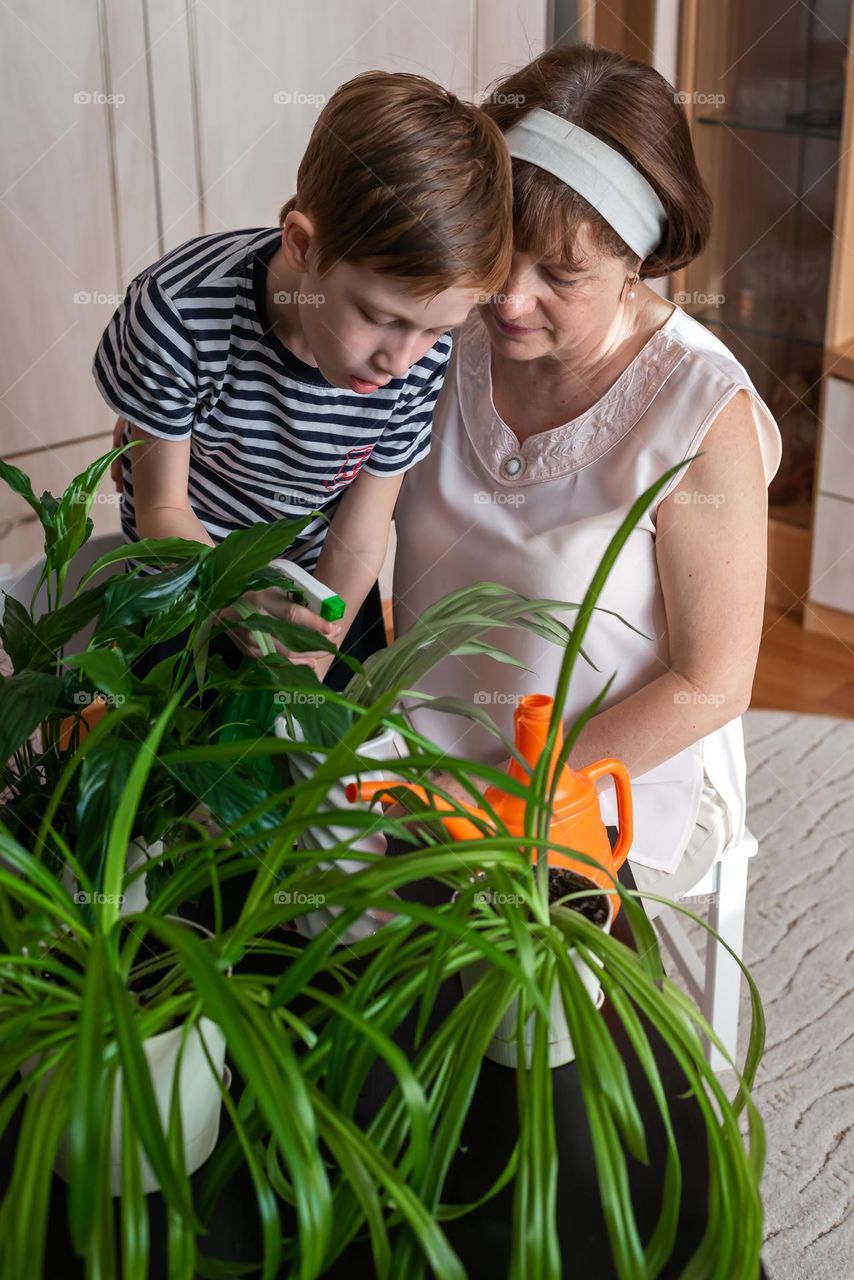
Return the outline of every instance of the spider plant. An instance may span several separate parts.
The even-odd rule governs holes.
[[[121,1274],[134,1278],[148,1274],[148,1210],[140,1183],[140,1149],[157,1174],[168,1206],[170,1275],[215,1277],[242,1272],[205,1251],[204,1229],[237,1169],[246,1171],[255,1192],[262,1252],[255,1274],[319,1277],[358,1236],[369,1239],[377,1276],[465,1275],[441,1225],[468,1207],[444,1203],[443,1191],[490,1038],[513,999],[517,1002],[520,1047],[528,1017],[535,1018],[534,1052],[516,1068],[519,1140],[494,1190],[513,1178],[515,1211],[510,1277],[559,1276],[552,1085],[546,1050],[550,995],[559,988],[578,1064],[616,1272],[621,1277],[656,1277],[673,1249],[682,1169],[647,1027],[675,1056],[706,1125],[709,1156],[709,1226],[688,1276],[755,1277],[761,1233],[762,1129],[748,1094],[762,1045],[762,1008],[748,974],[754,1018],[739,1090],[729,1099],[705,1061],[702,1035],[713,1035],[699,1012],[665,977],[654,933],[633,896],[614,883],[638,947],[633,951],[565,907],[550,908],[530,852],[547,850],[548,774],[535,771],[527,788],[486,765],[447,756],[412,729],[398,709],[412,670],[380,655],[356,675],[358,699],[324,692],[322,728],[300,745],[258,731],[258,704],[311,678],[277,655],[228,675],[207,652],[215,610],[266,578],[263,559],[282,552],[260,530],[212,562],[195,544],[138,545],[133,554],[177,566],[158,576],[174,594],[132,575],[104,592],[89,653],[119,652],[126,664],[156,629],[193,627],[190,642],[169,665],[154,671],[55,763],[47,808],[35,830],[0,831],[0,1132],[22,1115],[11,1178],[0,1208],[0,1278],[42,1274],[53,1157],[65,1132],[69,1140],[69,1227],[90,1276],[118,1274],[113,1213],[118,1212]],[[232,1128],[192,1185],[184,1166],[177,1090],[165,1125],[158,1114],[142,1052],[145,1037],[178,1020],[192,1025],[205,1016],[223,1030],[240,1100],[221,1090]],[[327,794],[344,779],[376,767],[359,748],[391,724],[410,747],[394,771],[454,805],[432,778],[437,765],[481,799],[475,780],[517,789],[531,809],[525,840],[503,831],[493,811],[479,840],[451,843],[434,810],[401,796],[404,814],[330,809]],[[234,771],[252,786],[233,793],[225,831],[180,823],[145,911],[119,919],[127,845],[158,777],[189,783],[189,795],[220,793]],[[567,956],[568,944],[593,965],[647,1075],[669,1140],[658,1227],[641,1241],[626,1177],[627,1154],[644,1160],[646,1137],[622,1060]],[[106,814],[103,856],[95,864],[104,892],[82,910],[58,879],[49,858],[54,849],[88,887],[96,884],[65,804],[87,766],[136,716],[146,725],[128,754],[130,767]],[[202,943],[167,916],[210,882],[218,902],[249,865],[254,874],[237,922]],[[346,948],[331,929],[303,944],[277,926],[297,921],[319,895],[345,929],[369,908],[389,914],[389,924]],[[591,584],[566,649],[556,700],[560,708],[606,573],[655,487],[630,512]],[[106,1182],[112,1089],[121,1067],[123,1190],[115,1211]],[[158,939],[169,961],[147,1002],[135,1000],[129,980],[149,937]],[[490,970],[436,1026],[434,1011],[441,983],[480,961]],[[373,829],[403,843],[395,858],[363,852],[355,875],[330,867]],[[216,733],[184,715],[191,680],[216,687]],[[359,1097],[378,1059],[389,1067],[394,1084],[375,1114],[365,1117]],[[398,895],[400,888],[427,875],[447,885],[449,903],[433,908]],[[306,748],[320,760],[310,779],[282,784],[277,765]],[[418,1009],[415,1045],[404,1054],[394,1037],[411,1008]],[[300,637],[259,617],[256,629],[290,644]],[[336,827],[338,847],[312,845],[311,831]],[[103,559],[73,598],[85,597],[96,570],[110,568],[122,553]],[[503,893],[478,896],[477,870]],[[18,1072],[35,1054],[40,1064],[24,1081]]]
[[[464,1210],[443,1202],[443,1188],[486,1050],[503,1015],[514,999],[518,1012],[517,1036],[522,1051],[528,1018],[535,1019],[534,1047],[529,1068],[519,1052],[517,1071],[520,1139],[496,1187],[513,1176],[515,1197],[513,1256],[508,1260],[508,1276],[560,1276],[551,1069],[548,1060],[549,1000],[553,990],[560,990],[590,1122],[600,1187],[616,1272],[620,1277],[657,1277],[674,1249],[685,1153],[677,1150],[668,1104],[651,1041],[659,1038],[678,1063],[705,1124],[709,1164],[708,1228],[686,1275],[748,1278],[757,1274],[762,1218],[759,1188],[763,1159],[763,1130],[749,1095],[764,1038],[762,1012],[755,986],[748,975],[753,1014],[747,1058],[738,1092],[729,1098],[704,1057],[703,1035],[715,1036],[697,1008],[665,977],[655,936],[634,895],[615,883],[636,943],[636,950],[596,928],[568,903],[549,909],[531,864],[531,849],[547,850],[551,842],[532,836],[520,846],[496,821],[480,840],[451,844],[435,812],[416,804],[403,817],[376,814],[377,828],[400,839],[412,850],[391,858],[360,853],[364,866],[357,874],[317,873],[316,854],[301,852],[294,870],[288,870],[288,901],[306,901],[320,891],[325,905],[339,914],[335,929],[316,935],[271,991],[268,1007],[289,1008],[305,980],[315,992],[326,961],[345,952],[338,978],[341,1007],[393,1038],[410,1009],[418,1008],[418,1033],[409,1054],[414,1077],[427,1103],[431,1132],[428,1157],[421,1163],[416,1144],[400,1151],[401,1169],[430,1219],[438,1223]],[[634,1048],[656,1101],[669,1146],[659,1219],[650,1239],[640,1239],[627,1176],[628,1157],[646,1160],[646,1136],[625,1065],[567,953],[571,947],[594,968]],[[317,827],[325,819],[322,805],[326,790],[354,768],[372,768],[374,761],[358,758],[359,741],[366,741],[391,706],[380,702],[326,753],[325,763],[294,793],[288,820]],[[347,1109],[354,1104],[376,1057],[372,1046],[344,1019],[325,1025],[326,1093]],[[401,724],[411,754],[394,765],[400,778],[416,780],[453,805],[452,798],[429,781],[440,759],[444,771],[461,780],[518,785],[488,766],[449,757]],[[294,852],[272,848],[259,869],[235,934],[250,928],[275,887],[277,869],[294,867]],[[388,1272],[374,1255],[378,1274],[424,1275],[429,1258],[409,1222],[398,1222]],[[488,962],[488,975],[472,987],[439,1027],[430,1026],[433,1007],[441,983],[470,966]],[[369,1135],[404,1142],[411,1118],[402,1084],[393,1090]],[[447,885],[450,902],[430,908],[397,895],[403,886],[429,875]],[[343,949],[337,945],[347,926],[369,908],[390,915],[390,924]],[[350,829],[353,837],[340,836],[339,855],[352,857],[352,842],[364,830],[366,815],[358,810],[324,814],[338,829]],[[492,896],[480,893],[479,871],[501,892]],[[739,1131],[742,1110],[749,1123],[746,1141]]]
[[[511,1002],[516,1000],[520,1137],[515,1153],[514,1248],[509,1275],[560,1275],[556,1222],[556,1167],[548,1045],[550,995],[559,992],[573,1045],[592,1136],[602,1202],[617,1275],[623,1278],[659,1275],[673,1251],[683,1174],[665,1093],[647,1028],[664,1043],[681,1069],[704,1122],[708,1144],[708,1218],[706,1232],[685,1274],[744,1280],[757,1275],[762,1234],[762,1210],[759,1189],[764,1157],[763,1128],[749,1094],[764,1043],[764,1021],[758,992],[745,966],[752,1014],[746,1059],[735,1096],[730,1099],[705,1058],[703,1036],[723,1049],[699,1010],[666,977],[655,934],[636,897],[615,880],[609,894],[618,895],[637,947],[632,950],[572,909],[572,900],[598,892],[593,885],[550,908],[547,853],[550,849],[590,862],[582,853],[554,845],[548,836],[554,784],[582,728],[605,699],[612,680],[571,728],[560,754],[554,749],[573,670],[597,601],[612,566],[644,510],[681,467],[673,468],[638,498],[612,540],[591,581],[566,648],[558,680],[548,743],[526,788],[504,777],[500,785],[526,799],[525,841],[511,836],[493,810],[480,838],[452,846],[469,876],[447,907],[419,913],[426,928],[405,952],[386,928],[358,945],[363,955],[374,951],[373,982],[347,993],[351,1008],[383,987],[405,982],[407,1007],[418,1002],[422,1033],[440,981],[482,958],[486,944],[494,949],[491,973],[468,992],[454,1014],[453,1066],[434,1053],[435,1038],[422,1046],[412,1065],[427,1090],[441,1083],[448,1091],[429,1175],[418,1183],[419,1194],[431,1213],[442,1216],[441,1190],[484,1048]],[[668,1152],[659,1219],[650,1240],[641,1240],[629,1189],[627,1158],[647,1159],[647,1139],[625,1067],[570,955],[571,949],[589,966],[604,989],[643,1068],[667,1135]],[[426,847],[413,854],[421,875],[435,874],[452,886],[459,877],[444,856],[448,846],[438,812],[391,785],[389,790],[428,834]],[[415,752],[393,768],[401,779],[413,778],[453,807],[454,798],[430,782],[429,770],[441,760],[429,743],[402,728]],[[446,756],[441,767],[463,783],[483,806],[473,778],[496,782],[495,771]],[[406,867],[367,867],[349,887],[391,885]],[[416,1246],[405,1240],[394,1261],[404,1274],[422,1274]],[[415,919],[412,904],[394,904],[373,892],[363,900]],[[328,757],[329,771],[319,770],[312,782],[322,788],[347,745],[346,738]],[[530,1068],[525,1066],[525,1028],[530,1018],[535,1024]],[[525,986],[508,977],[505,961],[514,961],[525,976]],[[501,893],[484,898],[476,869]],[[341,1040],[339,1061],[354,1071],[359,1058],[347,1053]],[[311,805],[317,797],[309,790],[295,804]],[[746,1112],[747,1139],[741,1139],[740,1113]]]
[[[0,1210],[0,1276],[41,1275],[52,1159],[63,1133],[69,1133],[69,1226],[90,1275],[117,1274],[112,1221],[118,1215],[122,1275],[147,1275],[147,1213],[136,1166],[140,1148],[158,1176],[169,1208],[170,1275],[230,1275],[228,1260],[205,1253],[204,1231],[237,1169],[246,1171],[255,1191],[261,1243],[257,1275],[320,1276],[356,1237],[369,1235],[377,1276],[465,1275],[441,1226],[466,1206],[443,1204],[443,1188],[489,1039],[511,999],[539,1018],[531,1070],[518,1067],[520,1139],[505,1174],[536,1214],[518,1214],[508,1275],[560,1275],[555,1253],[554,1154],[550,1133],[551,1078],[544,1052],[549,967],[562,983],[587,1102],[605,1111],[601,1142],[612,1110],[624,1141],[643,1153],[633,1100],[606,1029],[557,956],[567,937],[603,961],[602,982],[633,1028],[651,1076],[657,1071],[637,1014],[642,1013],[678,1055],[698,1098],[706,1098],[716,1181],[739,1211],[724,1212],[702,1258],[708,1274],[748,1275],[748,1265],[727,1254],[720,1236],[737,1236],[747,1254],[759,1244],[747,1233],[757,1158],[744,1150],[733,1105],[705,1072],[699,1013],[633,952],[590,928],[573,911],[545,913],[517,839],[490,834],[462,851],[437,833],[424,844],[424,814],[389,817],[355,809],[332,815],[321,806],[327,781],[347,775],[390,704],[359,716],[310,783],[271,794],[260,808],[278,815],[276,826],[258,835],[259,806],[236,819],[230,839],[199,831],[178,852],[178,870],[160,886],[147,911],[119,920],[113,901],[123,881],[126,838],[164,722],[153,726],[111,825],[104,896],[90,920],[32,852],[3,834],[0,879],[0,1128],[24,1110],[10,1182]],[[223,1030],[240,1094],[239,1104],[222,1090],[232,1129],[190,1187],[182,1166],[181,1111],[174,1101],[166,1127],[154,1108],[143,1059],[143,1039],[182,1018],[195,1023],[205,1016]],[[246,847],[260,857],[249,898],[236,925],[201,943],[167,918],[170,910],[213,874],[222,897],[246,861]],[[330,820],[357,835],[376,824],[412,849],[394,858],[369,859],[357,875],[316,872],[329,850],[294,850],[295,835]],[[317,895],[341,911],[342,926],[371,907],[389,912],[390,924],[352,947],[341,948],[331,930],[302,945],[276,926],[295,921]],[[124,1190],[116,1209],[104,1186],[111,1083],[122,1068]],[[436,1028],[428,1026],[439,983],[480,960],[493,970]],[[164,982],[146,1003],[135,1003],[130,976],[152,937],[169,949]],[[226,768],[246,744],[228,742],[175,749],[166,765],[207,761]],[[389,1067],[395,1083],[376,1115],[364,1117],[359,1096],[378,1057]],[[619,1178],[619,1156],[608,1143],[609,1163],[602,1166],[603,1200],[623,1224],[633,1221]],[[398,889],[429,874],[457,896],[446,907],[430,908],[398,897]],[[412,735],[401,773],[428,779],[440,753]],[[476,901],[475,866],[530,912]],[[404,1054],[393,1038],[412,1007],[420,1011],[416,1051]],[[667,1251],[668,1232],[662,1227],[651,1259],[619,1274],[655,1275]],[[662,1198],[664,1223],[678,1208],[678,1159],[674,1154]],[[498,771],[462,760],[445,760],[444,770],[496,782]],[[263,759],[286,755],[293,744],[267,737],[252,748]],[[40,1073],[18,1083],[16,1071],[34,1055],[41,1055]],[[93,749],[106,718],[77,749]]]

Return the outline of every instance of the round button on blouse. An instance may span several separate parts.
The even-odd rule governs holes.
[[[501,465],[501,470],[504,475],[510,478],[515,478],[523,473],[525,466],[525,460],[521,455],[513,454],[505,458]]]

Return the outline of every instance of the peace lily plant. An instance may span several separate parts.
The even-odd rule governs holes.
[[[135,544],[134,559],[162,569],[154,576],[119,570],[123,549],[101,558],[68,596],[74,556],[92,531],[87,508],[112,453],[75,480],[63,498],[36,498],[23,474],[4,464],[1,474],[35,509],[45,529],[47,613],[7,601],[1,638],[14,666],[0,686],[3,804],[0,848],[0,1137],[18,1131],[0,1210],[0,1278],[43,1275],[53,1163],[61,1154],[68,1183],[68,1230],[88,1276],[147,1276],[150,1250],[144,1168],[157,1179],[167,1206],[170,1277],[248,1274],[206,1248],[206,1227],[237,1171],[254,1187],[262,1251],[252,1275],[320,1277],[355,1239],[369,1240],[377,1277],[465,1276],[442,1225],[468,1208],[443,1202],[444,1186],[489,1041],[514,1000],[520,1044],[533,1018],[532,1061],[518,1065],[519,1139],[497,1188],[514,1178],[515,1212],[510,1277],[558,1276],[556,1161],[547,1045],[550,996],[560,990],[587,1110],[616,1273],[621,1277],[658,1276],[673,1248],[682,1174],[646,1023],[677,1058],[707,1126],[710,1178],[708,1232],[686,1276],[755,1277],[761,1232],[762,1127],[748,1096],[764,1038],[761,1006],[748,973],[754,1017],[739,1091],[731,1100],[706,1062],[701,1038],[712,1030],[664,974],[654,933],[634,896],[614,883],[638,947],[633,952],[565,904],[548,908],[544,857],[533,867],[531,850],[548,848],[548,761],[524,787],[492,768],[445,754],[413,730],[399,706],[437,653],[494,650],[481,638],[499,625],[531,625],[566,647],[552,722],[552,746],[583,637],[611,564],[658,486],[637,500],[596,573],[570,633],[551,616],[560,602],[529,602],[488,584],[448,599],[412,633],[358,667],[346,695],[334,694],[276,651],[231,671],[210,649],[221,609],[238,605],[249,627],[294,649],[318,647],[318,636],[245,610],[245,593],[285,580],[269,566],[301,529],[301,522],[239,530],[214,549],[174,540]],[[464,847],[449,840],[433,809],[401,795],[402,813],[328,803],[343,782],[377,767],[365,745],[391,728],[409,750],[393,770],[446,803],[455,801],[433,779],[438,766],[480,801],[479,784],[498,783],[525,796],[529,818],[523,842],[494,822]],[[593,965],[658,1100],[670,1151],[658,1225],[650,1241],[640,1240],[626,1174],[627,1153],[644,1160],[646,1138],[623,1062],[567,954],[567,943]],[[190,1183],[182,1063],[200,1046],[194,1069],[220,1093],[229,1129]],[[167,1101],[155,1094],[146,1044],[177,1029],[178,1057]],[[443,1020],[431,1018],[441,984],[479,963],[486,972]],[[142,680],[131,669],[136,655],[189,627],[188,641]],[[207,888],[216,906],[211,937],[183,925],[175,913]],[[447,886],[449,902],[435,908],[408,900],[398,891],[427,875]],[[320,898],[337,925],[302,940],[291,930]],[[366,1114],[362,1094],[379,1061],[394,1083],[374,1114]],[[164,844],[143,868],[127,869],[128,846],[135,835]],[[221,906],[248,869],[251,878],[239,916],[226,928]],[[388,922],[343,948],[337,939],[370,910]],[[404,1055],[393,1036],[411,1009],[418,1009],[415,1052]],[[122,899],[143,875],[148,893],[144,910],[122,913]],[[405,850],[391,857],[363,848],[366,835],[378,832]],[[221,1032],[235,1079],[230,1092],[208,1028]],[[271,731],[284,706],[300,722],[300,741]],[[106,699],[97,724],[81,713],[80,693]],[[95,626],[85,651],[65,652],[84,622]],[[288,769],[288,757],[313,753],[310,773]],[[120,1196],[111,1193],[112,1152],[118,1150]],[[471,867],[502,892],[483,895]],[[584,718],[563,745],[567,758]],[[355,848],[360,867],[341,869]],[[80,892],[62,882],[69,867]]]

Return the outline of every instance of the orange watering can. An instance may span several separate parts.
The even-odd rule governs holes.
[[[633,835],[631,785],[626,767],[615,759],[604,759],[575,771],[564,765],[556,791],[549,836],[555,843],[588,855],[596,862],[595,866],[555,851],[548,851],[549,866],[566,867],[606,889],[612,889],[614,877],[628,855]],[[533,770],[545,748],[554,701],[551,697],[537,694],[523,697],[514,715],[516,749]],[[417,784],[387,780],[348,784],[346,798],[353,803],[358,797],[368,802],[395,786],[409,791],[447,815],[441,819],[450,835],[457,840],[483,839],[483,832],[475,823],[455,812],[452,805],[436,796],[430,796]],[[524,835],[525,800],[491,785],[484,797],[512,835]],[[613,775],[616,790],[619,836],[613,851],[601,815],[596,781],[607,774]],[[531,781],[514,757],[510,763],[507,775],[523,783]],[[563,743],[563,730],[559,724],[549,776],[551,786],[557,759]],[[460,806],[491,826],[495,826],[482,808],[460,802]],[[614,913],[619,909],[619,898],[614,896]]]

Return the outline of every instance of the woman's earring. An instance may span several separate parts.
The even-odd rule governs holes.
[[[632,301],[636,296],[635,286],[639,283],[639,273],[636,272],[632,278],[628,282],[631,286],[627,297]]]

